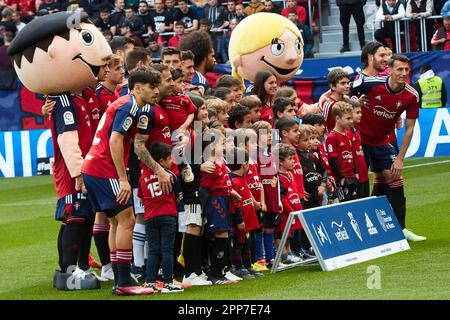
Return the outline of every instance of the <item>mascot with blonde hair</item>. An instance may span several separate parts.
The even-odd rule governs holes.
[[[231,35],[229,47],[229,58],[232,69],[232,75],[237,78],[243,83],[246,80],[253,83],[257,72],[266,70],[272,72],[280,83],[291,79],[296,73],[302,64],[304,55],[303,50],[304,43],[299,29],[288,19],[280,15],[272,13],[257,13],[247,17],[239,23],[233,31]]]
[[[36,18],[26,25],[14,39],[8,49],[8,54],[12,57],[17,75],[26,88],[33,92],[44,94],[55,103],[49,119],[54,152],[53,177],[58,200],[55,215],[55,219],[62,222],[58,238],[59,270],[55,271],[52,285],[59,290],[77,290],[100,289],[98,278],[89,270],[88,258],[92,234],[93,220],[93,211],[88,198],[81,174],[82,161],[92,145],[93,133],[91,127],[92,113],[81,93],[89,86],[96,86],[101,75],[105,77],[108,69],[107,64],[112,52],[106,40],[85,13],[60,12]]]

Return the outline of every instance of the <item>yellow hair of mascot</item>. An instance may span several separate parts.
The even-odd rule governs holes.
[[[96,86],[100,70],[107,63],[112,51],[105,38],[90,20],[87,14],[78,12],[60,12],[36,18],[28,23],[14,39],[8,49],[8,54],[13,58],[14,66],[19,78],[26,88],[35,93],[49,94],[76,93],[91,85]]]
[[[246,79],[253,83],[257,72],[267,70],[273,73],[279,83],[288,80],[293,77],[303,62],[303,49],[304,43],[299,29],[288,19],[280,15],[272,13],[258,13],[249,16],[242,20],[232,32],[229,45],[229,57],[232,68],[232,74],[242,82]]]

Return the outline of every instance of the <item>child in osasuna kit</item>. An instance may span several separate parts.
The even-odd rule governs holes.
[[[352,143],[353,151],[353,155],[359,177],[358,176],[357,198],[369,197],[370,193],[370,187],[367,164],[365,158],[361,143],[361,137],[359,131],[354,127],[361,122],[362,115],[361,111],[361,107],[358,101],[349,99],[348,103],[352,105],[353,109],[353,123],[351,127],[347,132],[351,139]]]
[[[267,121],[258,121],[251,126],[250,128],[255,131],[258,136],[258,140],[257,161],[259,168],[260,177],[263,188],[266,211],[262,214],[263,238],[265,257],[256,255],[256,259],[259,261],[264,258],[268,265],[273,264],[275,256],[274,247],[274,230],[278,225],[280,221],[280,213],[282,206],[280,201],[279,192],[278,171],[276,167],[276,163],[275,158],[270,150],[272,143],[272,127]],[[258,245],[259,238],[257,236],[256,240],[258,248]]]
[[[202,210],[206,219],[206,223],[204,229],[204,235],[211,240],[210,251],[210,270],[208,280],[215,284],[224,284],[235,283],[235,281],[230,281],[224,277],[224,270],[228,262],[228,243],[229,231],[232,225],[231,216],[232,204],[232,186],[227,167],[223,158],[225,145],[225,138],[219,130],[214,129],[210,129],[204,132],[204,137],[203,150],[205,156],[204,161],[214,163],[215,169],[213,173],[201,172],[201,178],[199,192]],[[240,198],[234,190],[235,199]]]
[[[172,137],[173,144],[176,145],[181,140],[182,135],[191,136],[190,126],[194,118],[195,107],[188,95],[183,92],[184,82],[184,77],[182,69],[172,69],[171,71],[172,79],[174,80],[173,95],[168,96],[161,100],[160,104],[167,114],[170,120],[169,125]],[[184,159],[179,165],[181,175],[185,181],[190,182],[194,179],[191,167]],[[178,153],[181,154],[185,151],[179,149]]]
[[[296,111],[295,102],[295,101],[289,98],[284,97],[280,97],[275,99],[273,109],[274,116],[276,121],[283,117],[287,117],[295,120]]]
[[[341,101],[334,105],[332,111],[335,122],[335,127],[329,134],[326,140],[326,144],[328,155],[333,177],[338,184],[343,190],[343,197],[342,201],[346,201],[354,199],[357,186],[358,186],[358,176],[355,163],[353,156],[353,150],[351,138],[346,131],[352,126],[353,120],[353,109],[351,105],[345,102]]]
[[[326,99],[319,103],[319,110],[323,115],[325,119],[326,123],[326,135],[328,135],[333,129],[335,125],[335,120],[332,114],[332,109],[336,102],[340,101],[344,101],[346,95],[350,94],[350,88],[349,84],[350,78],[349,74],[342,69],[338,68],[330,71],[327,77],[328,83],[331,90],[331,95]]]
[[[279,157],[279,171],[280,193],[281,202],[283,206],[280,223],[276,230],[278,243],[281,239],[288,220],[289,214],[296,211],[302,210],[301,198],[299,197],[298,188],[293,177],[292,172],[294,165],[296,152],[293,146],[282,143],[276,146]],[[299,230],[303,229],[299,220],[298,219],[294,219],[289,231],[288,238],[282,250],[282,263],[289,264],[301,261],[302,259],[296,256],[291,249],[291,244],[294,230]]]
[[[254,231],[260,227],[256,214],[252,194],[247,184],[247,181],[245,176],[249,168],[248,162],[249,156],[245,149],[235,147],[232,151],[234,162],[227,164],[231,171],[230,176],[232,183],[233,189],[241,196],[241,200],[237,201],[237,207],[241,210],[235,210],[233,217],[233,232],[231,256],[230,259],[235,269],[235,275],[241,278],[245,279],[257,277],[262,277],[261,273],[252,268],[250,232]]]
[[[244,176],[245,176],[247,184],[251,192],[255,211],[260,227],[250,232],[252,263],[253,261],[252,268],[258,271],[267,271],[266,262],[264,258],[263,234],[262,221],[262,216],[263,212],[266,212],[266,208],[264,194],[259,171],[259,167],[257,161],[257,135],[255,131],[249,128],[242,128],[235,130],[235,136],[236,138],[235,145],[240,148],[244,148],[249,155],[248,169]]]
[[[276,129],[277,128],[280,135],[280,139],[282,143],[295,147],[296,143],[297,143],[300,136],[299,133],[299,126],[292,115],[292,117],[285,116],[277,121]],[[291,173],[297,187],[297,191],[301,199],[305,199],[310,196],[305,192],[303,175],[303,171],[298,154],[296,152],[294,155],[294,164]],[[291,244],[292,250],[296,253],[301,252],[301,225],[299,220],[296,216],[298,223],[293,225],[292,230],[292,239]],[[294,256],[289,256],[290,259]]]
[[[142,173],[139,183],[138,195],[143,201],[145,210],[144,217],[146,232],[146,239],[148,246],[146,281],[145,286],[157,291],[156,283],[160,261],[162,269],[164,285],[160,292],[167,293],[182,292],[184,289],[179,285],[173,283],[173,266],[174,244],[177,227],[178,212],[177,207],[179,202],[182,198],[181,188],[176,175],[169,171],[172,165],[172,150],[171,146],[160,142],[154,142],[149,146],[149,151],[154,160],[158,162],[162,167],[172,175],[173,183],[172,193],[164,194],[159,187],[157,175],[149,169]]]
[[[261,114],[261,110],[262,104],[260,99],[255,95],[249,95],[244,97],[238,102],[242,105],[247,107],[250,111],[251,119],[251,123],[254,123],[260,120]]]
[[[326,186],[327,192],[323,194],[322,205],[327,205],[329,202],[332,203],[338,202],[337,194],[336,189],[336,184],[332,175],[331,168],[329,164],[328,157],[327,153],[326,153],[324,144],[325,144],[324,138],[325,128],[325,119],[321,113],[306,113],[302,119],[302,124],[308,125],[312,125],[316,129],[318,136],[318,140],[317,147],[312,149],[311,152],[319,159],[321,163],[326,169],[326,170],[320,178],[320,183],[326,182]]]

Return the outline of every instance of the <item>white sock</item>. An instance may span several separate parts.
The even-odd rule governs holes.
[[[136,267],[140,267],[144,266],[144,254],[145,232],[145,225],[141,224],[135,224],[133,232],[133,248],[134,264]]]

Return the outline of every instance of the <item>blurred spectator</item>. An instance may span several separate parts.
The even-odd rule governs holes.
[[[177,21],[182,21],[186,27],[185,32],[188,33],[197,30],[199,27],[199,21],[198,16],[196,12],[192,7],[188,7],[189,1],[190,0],[179,0],[178,3],[179,8],[175,11],[174,16],[174,20]]]
[[[20,12],[16,10],[16,11],[13,12],[12,20],[14,21],[17,29],[17,32],[21,31],[22,28],[25,27],[26,24],[23,22],[21,20]]]
[[[447,94],[445,85],[443,81],[440,77],[435,74],[430,65],[423,65],[420,69],[420,77],[417,82],[416,87],[419,94],[421,108],[437,108],[446,106],[447,98]]]
[[[111,12],[114,8],[114,7],[109,0],[91,0],[86,11],[89,15],[94,20],[99,18],[101,9],[104,8],[108,8]]]
[[[301,6],[297,5],[297,1],[295,0],[287,0],[287,5],[281,12],[281,14],[287,18],[289,13],[292,9],[296,10],[298,19],[303,23],[301,24],[306,24],[307,17],[307,13],[305,9]]]
[[[18,4],[17,11],[18,9],[22,17],[22,20],[26,23],[30,22],[33,18],[36,11],[36,0],[17,0]]]
[[[173,17],[164,8],[163,0],[155,0],[154,3],[155,9],[156,10],[151,12],[152,21],[151,28],[151,32],[148,33],[151,33],[156,32],[160,33],[169,32],[173,31]]]
[[[229,45],[231,34],[238,23],[236,18],[234,18],[229,21],[228,30],[223,36],[221,39],[221,44],[219,48],[220,51],[217,54],[218,57],[220,57],[220,61],[222,61],[222,63],[228,63],[229,61],[228,50],[229,52]]]
[[[14,21],[12,19],[12,10],[8,8],[4,8],[2,11],[2,16],[0,22],[0,45],[3,45],[3,39],[4,33],[9,31],[10,32],[11,32],[14,36],[17,31],[16,25]]]
[[[175,0],[165,0],[165,9],[172,17],[173,19],[176,10],[175,5]]]
[[[106,7],[101,9],[99,17],[95,23],[95,26],[101,30],[102,31],[110,30],[114,35],[116,32],[116,27],[113,23],[111,17],[111,10]]]
[[[158,39],[156,35],[150,35],[149,38],[149,44],[147,48],[146,49],[150,52],[151,58],[153,63],[158,63],[161,61],[161,57],[163,48],[157,41]]]
[[[82,6],[79,0],[70,0],[62,2],[61,9],[61,11],[66,11],[73,12],[78,10],[83,7]]]
[[[0,1],[0,9],[4,9],[2,8],[7,7],[14,11],[17,10],[18,10],[18,0],[4,0],[2,1],[4,2]]]
[[[403,4],[401,0],[385,0],[382,4],[378,10],[376,16],[376,21],[383,21],[382,27],[375,32],[375,39],[380,42],[386,47],[389,47],[385,39],[388,38],[391,40],[393,52],[397,52],[396,43],[396,38],[394,21],[401,19],[405,17],[405,9]]]
[[[209,22],[207,18],[204,18],[200,20],[199,31],[201,31],[209,33]]]
[[[38,7],[38,11],[42,10],[43,9],[47,10],[48,14],[57,12],[62,11],[62,3],[55,0],[43,0]]]
[[[152,16],[150,13],[149,6],[147,2],[142,0],[139,3],[138,15],[141,19],[144,25],[145,32],[148,33],[151,31],[151,27],[153,19],[152,20]]]
[[[243,4],[236,4],[236,19],[238,23],[247,17],[247,15],[245,13],[245,9]]]
[[[205,6],[204,10],[205,16],[208,20],[210,27],[210,31],[212,32],[216,32],[223,24],[223,20],[222,20],[225,9],[223,6],[219,6],[218,4],[218,0],[209,0],[207,5]]]
[[[245,12],[247,16],[263,11],[265,9],[265,5],[258,0],[250,0],[250,1],[249,5],[245,8]]]
[[[227,0],[227,5],[225,9],[222,14],[222,21],[224,21],[224,27],[227,28],[231,20],[236,18],[236,1],[234,0],[229,0],[228,2]]]
[[[103,36],[104,36],[108,43],[113,39],[113,32],[112,34],[111,30],[105,30],[103,31],[102,32]]]
[[[0,70],[12,70],[13,68],[12,61],[10,57],[9,57],[7,53],[7,49],[13,39],[14,36],[12,32],[8,31],[6,31],[3,36],[3,39],[4,43],[0,48]]]
[[[133,26],[131,23],[131,22],[124,20],[126,21],[121,22],[120,27],[120,34],[125,37],[131,38],[134,42],[134,45],[138,47],[143,47],[143,43],[141,39],[137,35],[132,32],[132,28]]]
[[[449,16],[450,16],[450,0],[448,0],[443,6],[440,12],[440,15],[444,17]],[[436,8],[435,9],[436,11]]]
[[[275,4],[274,4],[272,0],[267,0],[263,2],[265,7],[263,11],[262,9],[262,12],[267,12],[272,13],[281,14],[281,9]]]
[[[314,43],[313,36],[309,26],[304,25],[298,18],[296,9],[291,9],[291,10],[288,14],[288,19],[295,24],[300,31],[301,32],[304,43],[304,47],[303,49],[305,58],[312,58],[314,57],[312,49],[313,49]]]
[[[125,0],[116,0],[115,2],[115,6],[111,16],[111,18],[113,25],[118,26],[121,21],[125,16],[125,10],[124,12],[125,6]]]
[[[181,21],[176,21],[174,25],[174,29],[175,35],[169,39],[168,44],[168,46],[176,48],[178,48],[180,40],[180,39],[186,35],[185,30],[185,26],[183,22]]]
[[[190,0],[191,4],[191,7],[196,11],[199,21],[203,18],[205,18],[204,11],[204,9],[208,2],[208,0]]]
[[[418,42],[420,51],[425,51],[425,48],[422,47],[421,39],[420,24],[420,19],[428,17],[432,15],[433,5],[432,0],[411,0],[407,2],[406,11],[406,17],[413,20],[411,23],[415,25],[416,31],[415,33],[417,44]],[[431,40],[433,33],[433,20],[425,20],[426,26],[426,43],[429,44]],[[431,48],[426,48],[429,50]]]
[[[446,0],[433,0],[433,8],[434,12],[433,15],[440,15],[444,16],[441,14],[444,4],[449,1]]]
[[[131,51],[128,54],[126,58],[125,63],[126,69],[130,72],[137,69],[138,68],[150,66],[152,63],[149,51],[143,48],[136,48]]]
[[[432,45],[434,50],[450,50],[450,16],[445,16],[443,20],[443,27],[440,27],[434,34],[431,41],[431,45]]]
[[[123,17],[120,23],[121,25],[125,24],[129,25],[133,34],[139,37],[146,32],[144,24],[139,16],[135,15],[135,11],[133,7],[130,6],[125,8],[125,17]],[[138,45],[137,43],[134,44]]]
[[[354,19],[357,27],[357,31],[361,50],[365,44],[365,35],[364,31],[365,15],[363,9],[363,7],[367,0],[336,0],[336,4],[338,5],[340,14],[340,23],[342,27],[343,33],[343,46],[340,51],[342,53],[350,50],[349,41],[349,26],[351,17],[352,15]]]

